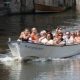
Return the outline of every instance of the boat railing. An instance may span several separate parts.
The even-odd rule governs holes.
[[[46,44],[38,43],[29,42],[23,41],[12,40],[7,42],[8,43],[19,43],[17,44],[24,43],[35,44],[39,45],[50,46],[62,47],[66,46],[70,46],[79,45],[80,43],[68,44],[62,45],[64,44],[60,44],[54,45],[56,44],[50,45]]]

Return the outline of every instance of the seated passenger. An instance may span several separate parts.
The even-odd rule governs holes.
[[[28,29],[26,28],[25,27],[24,31],[22,31],[19,38],[23,35],[24,35],[24,32]]]
[[[52,33],[52,29],[51,28],[47,28],[46,31],[46,33]]]
[[[44,30],[43,29],[40,33],[40,37],[38,41],[40,43],[46,44],[45,43],[47,42],[46,35],[46,31]]]
[[[73,44],[73,37],[71,35],[70,31],[66,31],[64,39],[65,39],[67,45],[68,44]]]
[[[80,42],[80,30],[78,30],[74,33],[76,34],[76,39],[79,44]]]
[[[72,43],[72,44],[77,43],[78,43],[77,38],[75,34],[75,32],[71,32],[71,37],[73,38]]]
[[[47,40],[46,44],[51,45],[53,45],[53,35],[51,33],[47,33]]]
[[[58,39],[57,37],[55,41],[54,39],[54,44],[57,45],[57,44],[64,45],[66,44],[64,39],[63,38],[63,33],[59,33],[58,35]]]
[[[62,28],[60,27],[58,27],[53,34],[53,37],[57,36],[55,35],[61,33],[62,33]]]
[[[32,30],[32,32],[30,36],[32,40],[32,41],[36,43],[36,42],[38,39],[37,33],[37,29],[36,28],[32,28],[31,32]]]
[[[25,29],[24,34],[23,34],[19,37],[18,42],[19,40],[26,41],[31,41],[30,33],[29,29]]]
[[[56,31],[54,35],[53,33],[53,38],[54,36],[53,40],[56,41],[58,38],[58,32]]]

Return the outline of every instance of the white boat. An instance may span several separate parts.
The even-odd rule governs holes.
[[[12,41],[8,42],[8,45],[10,49],[13,56],[14,57],[16,57],[21,60],[25,60],[29,57],[34,57],[47,58],[45,59],[52,58],[63,58],[71,56],[76,55],[80,53],[80,42],[79,44],[75,44],[63,46],[58,46],[54,45],[50,46],[52,45],[46,45],[35,43],[26,42],[18,41]]]

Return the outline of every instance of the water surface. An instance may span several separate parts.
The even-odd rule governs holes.
[[[62,27],[64,31],[69,30],[74,30],[80,29],[80,12],[78,12],[74,10],[70,10],[68,11],[59,13],[47,14],[31,14],[21,15],[5,16],[1,16],[0,19],[0,54],[1,52],[0,57],[0,80],[79,80],[80,78],[80,55],[77,55],[70,58],[64,59],[54,59],[50,61],[48,59],[48,61],[44,59],[38,59],[28,62],[20,62],[14,61],[9,52],[5,51],[9,49],[7,45],[7,41],[10,36],[12,40],[13,39],[18,39],[20,32],[24,30],[26,27],[30,29],[30,31],[32,27],[36,27],[39,33],[42,29],[46,29],[47,27],[51,27],[53,30],[57,28],[56,27],[60,26]],[[2,54],[3,53],[5,54]]]

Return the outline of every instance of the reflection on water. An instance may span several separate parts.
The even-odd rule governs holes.
[[[7,79],[10,80],[79,80],[80,78],[80,60],[52,60],[54,61],[44,62],[29,62],[25,63],[13,62],[6,62],[5,61],[4,66],[0,66],[2,71],[2,75],[6,75],[5,77],[9,78]],[[6,79],[2,76],[0,78],[2,78],[2,80],[4,80]],[[2,69],[5,68],[4,70]]]

